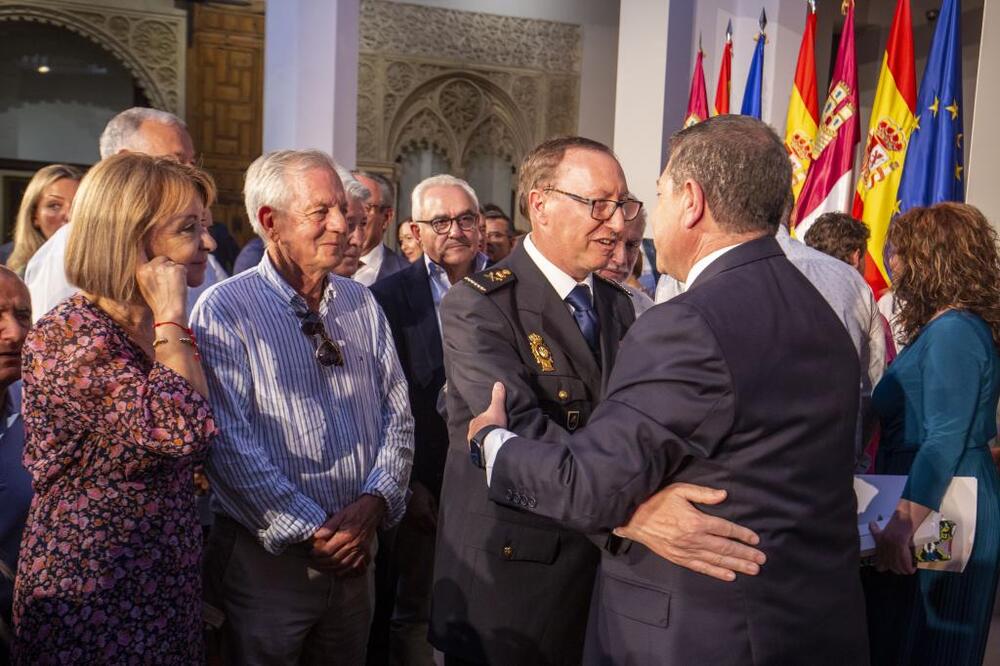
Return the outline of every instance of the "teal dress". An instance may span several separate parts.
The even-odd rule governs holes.
[[[1000,481],[988,447],[997,434],[996,412],[1000,390],[1000,357],[987,325],[980,317],[965,311],[949,311],[927,324],[916,339],[896,359],[874,391],[873,402],[881,420],[882,436],[876,460],[876,473],[909,476],[903,498],[937,510],[951,480],[955,476],[974,476],[978,481],[978,504],[975,540],[971,560],[962,574],[921,570],[913,576],[902,576],[866,569],[863,573],[868,611],[872,664],[977,665],[982,664],[990,623],[1000,561]]]

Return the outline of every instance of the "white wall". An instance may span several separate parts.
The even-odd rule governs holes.
[[[979,79],[974,113],[967,111],[965,116],[966,131],[971,137],[969,143],[971,147],[967,163],[967,201],[979,207],[1000,233],[1000,188],[996,187],[996,175],[1000,170],[1000,134],[995,127],[997,111],[1000,107],[1000,77],[994,71],[1000,61],[1000,4],[993,0],[985,6],[978,66],[973,73],[978,75]],[[965,77],[969,75],[967,63]]]
[[[418,0],[408,3],[443,8],[570,23],[582,26],[581,83],[578,129],[580,134],[610,144],[614,133],[616,64],[617,60],[619,0]]]

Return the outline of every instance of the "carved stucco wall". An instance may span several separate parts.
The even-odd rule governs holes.
[[[10,0],[0,0],[0,21],[34,21],[62,27],[86,37],[112,53],[131,73],[154,107],[169,111],[183,118],[185,110],[185,85],[186,15],[184,11],[171,8],[156,9],[152,8],[138,9],[124,8],[110,3],[94,2],[72,2],[60,0],[33,0],[29,2],[14,2]]]
[[[357,152],[361,167],[390,171],[397,157],[410,150],[429,147],[447,157],[455,174],[462,175],[470,157],[492,154],[516,165],[527,150],[546,137],[575,132],[578,118],[581,52],[581,27],[571,24],[446,9],[377,0],[361,0]]]

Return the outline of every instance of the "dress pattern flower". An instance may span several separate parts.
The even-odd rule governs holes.
[[[78,293],[42,318],[29,334],[23,349],[23,412],[26,435],[24,462],[32,476],[35,491],[20,552],[14,607],[15,630],[14,657],[16,664],[194,664],[202,662],[201,531],[196,511],[193,466],[202,460],[216,429],[208,402],[180,375],[149,358],[110,317]]]

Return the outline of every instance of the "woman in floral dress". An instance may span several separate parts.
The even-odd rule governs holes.
[[[215,247],[202,222],[204,209],[214,199],[214,185],[204,172],[160,158],[123,153],[100,162],[85,176],[76,199],[66,259],[67,278],[82,289],[40,319],[29,335],[23,351],[25,463],[32,476],[35,492],[21,548],[16,586],[14,659],[17,664],[196,664],[203,660],[200,567],[201,533],[196,510],[192,468],[202,458],[215,431],[195,340],[187,327],[186,288],[202,283],[207,253]]]

